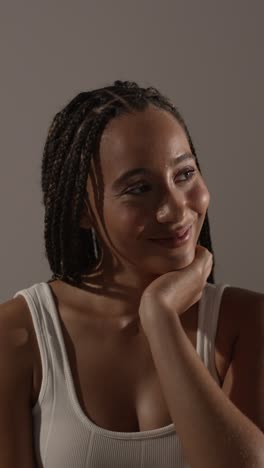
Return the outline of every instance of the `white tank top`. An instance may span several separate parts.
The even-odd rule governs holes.
[[[13,297],[20,294],[24,296],[27,302],[32,318],[40,352],[42,367],[42,382],[39,397],[37,402],[32,410],[34,446],[37,468],[153,468],[190,468],[183,454],[181,442],[175,431],[173,423],[157,429],[139,432],[118,432],[105,429],[98,426],[87,417],[82,410],[77,398],[65,345],[56,307],[49,284],[44,281],[17,292]],[[229,284],[219,284],[215,285],[207,283],[199,303],[198,315],[197,346],[196,351],[214,379],[220,385],[214,362],[215,349],[214,348],[219,309],[223,290]]]

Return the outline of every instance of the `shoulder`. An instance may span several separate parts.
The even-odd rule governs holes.
[[[30,323],[29,313],[25,299],[20,295],[0,304],[0,357],[1,379],[1,388],[2,396],[4,391],[9,388],[10,395],[19,388],[19,394],[24,396],[28,401],[31,399],[32,383],[34,373],[33,356],[34,356],[32,342],[32,327]]]
[[[27,367],[31,365],[32,347],[32,338],[33,324],[32,324],[26,300],[22,295],[18,295],[16,298],[12,298],[0,304],[0,341],[1,351],[5,350],[7,353],[9,351],[22,353],[24,358],[27,359]]]
[[[244,312],[243,315],[248,313],[248,308],[253,306],[252,312],[256,310],[255,307],[258,309],[263,307],[264,301],[264,293],[258,292],[253,290],[237,287],[229,286],[224,289],[223,297],[226,297],[226,300],[228,300],[229,304],[237,307]]]
[[[256,323],[260,321],[264,322],[264,294],[253,290],[231,286],[227,286],[223,291],[221,303],[221,312],[229,323],[231,325],[233,324],[237,331],[237,335],[250,324]]]
[[[34,455],[32,451],[33,444],[32,437],[33,432],[30,405],[32,381],[32,367],[30,347],[30,334],[27,323],[25,302],[20,296],[0,304],[0,405],[0,436],[1,466],[6,466],[3,457],[10,466],[32,467],[37,465],[34,464]]]
[[[18,295],[17,297],[9,299],[6,302],[0,303],[0,317],[1,325],[6,327],[13,328],[24,328],[28,331],[32,330],[31,329],[30,322],[30,315],[27,303],[23,295]]]
[[[259,292],[240,288],[230,288],[228,295],[229,308],[231,317],[237,325],[238,329],[237,338],[234,347],[231,360],[223,382],[222,389],[225,394],[241,412],[245,414],[263,433],[264,431],[263,393],[264,391],[264,294]]]

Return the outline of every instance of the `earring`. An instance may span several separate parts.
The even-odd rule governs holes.
[[[97,245],[96,234],[94,229],[92,227],[91,230],[92,238],[93,242],[93,246],[95,254],[96,259],[100,258],[99,257],[99,255]],[[89,207],[86,201],[86,200],[85,198],[84,202],[87,208],[87,213],[89,213]]]
[[[95,231],[92,227],[91,230],[93,242],[93,245],[96,258],[97,260],[99,256],[98,251],[96,240],[96,236]]]

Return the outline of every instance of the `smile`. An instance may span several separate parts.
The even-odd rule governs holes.
[[[185,233],[182,237],[179,236],[166,239],[150,239],[150,241],[165,247],[170,248],[176,248],[180,247],[184,245],[190,240],[192,231],[192,226],[190,226],[190,227]]]

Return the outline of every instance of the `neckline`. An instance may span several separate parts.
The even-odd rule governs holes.
[[[63,353],[63,360],[65,368],[66,378],[66,384],[74,410],[77,415],[84,425],[93,432],[109,438],[130,440],[132,439],[136,440],[163,436],[175,432],[177,437],[178,437],[176,432],[174,423],[155,429],[144,431],[128,432],[114,431],[101,427],[96,424],[85,414],[80,405],[77,397],[67,352],[61,327],[59,319],[59,315],[57,309],[52,293],[52,289],[46,281],[39,284],[44,288],[44,295],[48,300],[49,309],[54,319],[54,324],[59,342]],[[205,287],[201,298],[198,305],[198,324],[196,342],[196,352],[200,355],[201,340],[202,313],[206,287]]]

